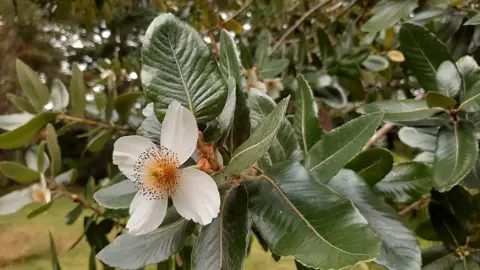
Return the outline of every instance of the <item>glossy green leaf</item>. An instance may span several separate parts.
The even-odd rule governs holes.
[[[398,136],[401,141],[407,145],[413,148],[418,148],[424,151],[428,151],[433,152],[436,147],[437,134],[438,130],[437,128],[430,129],[420,128],[407,127],[403,127],[398,131]]]
[[[36,110],[26,97],[17,96],[10,93],[7,93],[6,95],[8,100],[18,109],[22,111],[25,111],[29,113],[34,114],[36,113]]]
[[[79,69],[78,65],[74,64],[72,70],[72,76],[69,89],[70,93],[71,101],[71,114],[79,116],[83,116],[85,111],[86,105],[86,101],[85,96],[86,92],[84,78],[82,71]]]
[[[372,10],[373,16],[366,22],[362,26],[361,30],[367,32],[377,32],[388,28],[394,25],[398,22],[403,18],[407,18],[413,11],[418,5],[417,0],[396,0],[392,1],[381,1],[376,4]]]
[[[118,114],[121,123],[126,123],[128,119],[131,110],[137,99],[145,95],[141,92],[132,92],[130,93],[125,93],[117,97],[114,102],[114,107]]]
[[[440,239],[449,250],[455,250],[457,246],[457,242],[460,245],[464,245],[466,242],[466,237],[468,236],[468,232],[464,229],[458,219],[443,206],[436,202],[431,202],[428,207],[431,220],[433,227],[437,234]]]
[[[130,204],[134,197],[137,192],[137,189],[132,181],[128,180],[125,180],[107,187],[101,189],[94,194],[94,198],[96,202],[105,207],[111,209],[120,209],[129,208]]]
[[[221,209],[219,215],[208,225],[203,227],[193,251],[192,256],[193,270],[214,269],[222,270],[223,269],[243,269],[243,263],[247,255],[247,249],[249,244],[251,224],[248,212],[248,193],[244,186],[233,187],[226,191],[222,199]]]
[[[49,102],[50,98],[50,94],[46,85],[41,82],[37,74],[27,65],[19,59],[17,59],[16,64],[17,76],[23,91],[23,92],[30,102],[34,107],[37,112],[41,112],[43,110],[43,106]]]
[[[56,175],[60,172],[62,164],[61,163],[62,158],[61,157],[61,151],[60,146],[57,139],[57,135],[55,129],[52,124],[49,123],[47,126],[47,148],[49,153],[51,168],[51,173],[52,175]]]
[[[449,250],[442,246],[435,246],[422,251],[422,261],[423,263],[422,270],[452,270],[453,266],[459,261],[460,261],[460,257],[454,252]]]
[[[111,139],[113,132],[112,130],[103,130],[97,134],[91,139],[89,141],[85,149],[91,152],[98,152],[102,150],[107,142]]]
[[[452,108],[457,104],[456,100],[440,93],[436,92],[428,92],[425,97],[425,100],[429,108],[439,108],[437,107],[448,109],[448,108]]]
[[[167,260],[172,255],[179,251],[184,246],[185,242],[196,225],[192,222],[181,218],[177,215],[169,215],[167,211],[167,215],[160,227],[154,231],[148,234],[136,236],[125,233],[116,238],[115,242],[107,246],[97,254],[97,258],[111,266],[126,269],[137,269],[152,264]]]
[[[379,182],[374,187],[385,196],[392,199],[395,202],[402,203],[406,203],[417,200],[423,195],[428,193],[431,189],[433,184],[432,173],[430,166],[424,164],[424,163],[411,162],[405,163],[396,164],[388,174]]]
[[[61,80],[57,79],[54,79],[52,83],[51,94],[52,101],[53,105],[53,111],[62,111],[66,109],[69,103],[70,97],[70,96],[66,87]]]
[[[465,25],[479,25],[480,23],[480,15],[478,12],[477,14],[468,19],[464,24]]]
[[[58,258],[57,254],[53,237],[50,231],[49,232],[50,246],[50,250],[52,258],[51,260],[52,264],[52,270],[61,270],[61,269]]]
[[[288,105],[289,97],[287,97],[280,102],[276,107],[265,119],[262,123],[257,126],[251,136],[241,145],[236,149],[231,158],[229,165],[225,168],[225,172],[231,174],[238,173],[248,168],[263,155],[266,153],[274,141],[276,135],[280,128],[285,117],[285,113]]]
[[[400,217],[395,210],[382,199],[375,194],[366,183],[353,172],[348,170],[342,170],[327,184],[334,190],[352,201],[355,206],[379,235],[382,241],[380,255],[374,262],[383,265],[389,269],[420,269],[421,264],[420,249],[416,237],[399,219]]]
[[[357,113],[366,114],[381,111],[385,111],[384,120],[387,121],[413,121],[422,120],[441,112],[444,110],[440,108],[429,108],[426,102],[422,100],[386,100],[372,103],[365,105],[357,109]]]
[[[409,69],[410,68],[420,84],[426,91],[438,91],[438,87],[436,79],[437,74],[437,70],[443,62],[451,60],[448,52],[444,44],[425,28],[421,26],[409,23],[404,23],[401,28],[399,37],[401,45],[400,49],[403,53],[405,57],[405,63]]]
[[[249,198],[249,209],[252,220],[264,239],[268,242],[272,252],[280,256],[292,256],[303,264],[318,269],[338,269],[353,265],[359,261],[372,260],[378,256],[379,248],[379,238],[351,202],[347,200],[327,187],[310,179],[307,171],[298,163],[285,162],[272,168],[267,172],[268,177],[252,180],[246,180],[241,183],[247,187]],[[271,230],[274,223],[275,229]]]
[[[296,92],[295,99],[296,108],[293,126],[295,130],[295,133],[299,139],[302,149],[306,152],[318,141],[320,140],[323,134],[323,130],[318,117],[318,110],[316,102],[311,89],[304,77],[300,75],[297,80],[298,84],[298,88]]]
[[[24,184],[28,184],[33,183],[39,180],[40,176],[39,172],[33,170],[19,163],[14,162],[10,161],[2,161],[0,164],[0,171],[7,177],[19,183]]]
[[[372,71],[377,72],[385,70],[389,67],[389,62],[385,57],[378,55],[369,55],[368,58],[363,61],[362,64],[364,66],[368,69]]]
[[[258,76],[261,78],[273,78],[280,74],[281,73],[287,68],[289,64],[289,60],[287,59],[275,59],[277,60],[272,60],[267,62],[262,65],[264,66],[260,66],[258,72]]]
[[[79,217],[82,213],[85,208],[84,207],[82,204],[79,204],[72,210],[66,214],[65,219],[65,223],[68,225],[72,225]]]
[[[50,209],[53,204],[53,201],[48,202],[50,203],[44,204],[30,212],[27,216],[27,219],[31,219],[37,216],[42,213],[43,213],[49,209]]]
[[[364,115],[352,120],[341,126],[327,133],[311,148],[306,157],[305,165],[311,175],[319,182],[325,183],[333,177],[344,166],[359,153],[375,132],[382,120],[383,113],[372,113],[374,114]]]
[[[474,167],[478,156],[478,144],[475,136],[473,123],[465,120],[461,120],[452,124],[442,126],[439,131],[435,152],[435,160],[433,166],[434,185],[436,189],[442,192],[448,190],[460,182]]]
[[[269,54],[269,48],[271,41],[271,35],[270,33],[267,29],[263,29],[260,33],[257,40],[257,44],[254,56],[255,61],[255,65],[258,67],[262,66],[267,62]]]
[[[361,177],[366,183],[370,185],[374,185],[385,177],[389,173],[392,168],[393,164],[393,158],[392,154],[388,150],[381,148],[372,148],[364,151],[359,154],[346,165],[345,164],[345,168],[355,171],[357,175]]]
[[[225,104],[227,93],[227,87],[213,55],[209,48],[202,38],[194,29],[171,14],[162,14],[155,19],[148,28],[145,35],[142,50],[142,69],[141,78],[146,96],[155,104],[155,112],[161,121],[169,104],[174,100],[179,101],[194,114],[198,122],[202,123],[210,121],[219,115]]]
[[[449,97],[455,97],[458,93],[462,84],[462,80],[455,64],[450,61],[445,61],[440,64],[437,70],[436,77],[438,91],[443,94]]]

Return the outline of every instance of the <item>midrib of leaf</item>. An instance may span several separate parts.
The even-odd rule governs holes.
[[[371,168],[377,164],[382,162],[380,161],[382,160],[378,160],[368,166],[364,168],[363,168],[356,174],[360,174],[365,171]]]
[[[458,165],[459,149],[459,142],[457,126],[458,128],[458,122],[454,122],[454,132],[455,140],[456,144],[455,161],[454,167],[451,174],[448,179],[451,180],[452,177],[455,173]]]
[[[183,71],[180,66],[179,62],[177,58],[175,50],[172,43],[171,42],[170,34],[168,31],[167,36],[167,38],[169,42],[170,48],[172,52],[172,54],[175,60],[175,62],[179,71],[180,76],[182,81],[183,87],[184,85],[184,90],[187,96],[189,108],[192,113],[194,112],[194,110],[190,95],[183,75]]]
[[[265,175],[261,175],[261,179],[267,180],[276,190],[284,200],[287,204],[304,222],[311,231],[319,238],[326,243],[331,247],[337,250],[345,253],[351,255],[368,255],[365,253],[366,254],[360,253],[353,253],[342,249],[334,245],[321,236],[311,224],[303,215],[292,203],[288,198],[276,184],[272,179]]]
[[[474,96],[469,98],[462,103],[457,109],[457,110],[461,110],[462,107],[470,102],[475,99],[479,97],[480,97],[480,94],[478,94]]]
[[[235,187],[230,187],[227,191],[224,197],[224,202],[222,206],[219,214],[220,222],[220,228],[219,232],[220,242],[219,252],[220,262],[220,268],[218,269],[223,269],[223,232],[222,234],[223,228],[223,215],[225,211],[226,204],[228,197],[233,189]]]
[[[420,51],[423,56],[426,60],[426,62],[427,62],[434,73],[435,75],[437,74],[436,70],[433,66],[429,59],[428,59],[419,45],[415,39],[411,34],[409,30],[407,32],[411,39],[412,39],[416,46]]]
[[[308,152],[308,148],[306,140],[305,127],[305,121],[306,123],[305,116],[306,112],[305,111],[305,96],[303,90],[299,92],[301,92],[302,104],[302,125],[301,129],[302,133],[302,139],[304,146],[304,151],[307,152]]]

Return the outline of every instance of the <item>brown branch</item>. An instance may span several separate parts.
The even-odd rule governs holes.
[[[202,34],[206,35],[207,34],[214,30],[223,26],[234,19],[239,15],[245,11],[250,5],[254,3],[255,0],[249,0],[248,2],[237,11],[229,18],[217,25],[203,32]]]
[[[301,25],[306,18],[307,18],[314,12],[331,1],[332,0],[323,0],[306,12],[296,21],[294,25],[287,30],[274,45],[271,50],[269,54],[269,56],[273,54],[280,46],[291,33]]]
[[[358,3],[358,0],[355,0],[353,1],[344,9],[337,15],[336,14],[336,18],[337,20],[347,13],[354,5]]]
[[[407,214],[416,208],[420,206],[425,203],[429,202],[430,200],[430,198],[426,196],[422,196],[422,197],[405,208],[399,211],[398,214],[401,215],[405,215]]]
[[[127,131],[131,131],[130,129],[121,127],[121,126],[105,124],[103,123],[94,121],[79,117],[76,117],[64,114],[59,114],[57,117],[62,120],[83,123],[89,125],[96,126],[108,129],[120,130]]]

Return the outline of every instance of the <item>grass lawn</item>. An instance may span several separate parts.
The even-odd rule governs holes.
[[[76,240],[83,230],[82,221],[82,216],[72,225],[65,225],[64,215],[76,206],[75,204],[67,199],[63,198],[56,201],[49,210],[32,219],[25,218],[29,212],[38,207],[38,205],[29,205],[18,213],[6,216],[0,216],[0,269],[19,270],[38,270],[51,269],[50,252],[48,230],[51,231],[54,237],[62,269],[71,270],[81,270],[88,269],[88,257],[90,249],[85,239],[76,247],[70,251],[68,249]],[[251,252],[245,263],[245,269],[286,270],[291,270],[296,269],[291,258],[282,258],[278,263],[273,260],[270,253],[264,252],[258,242],[254,242]]]

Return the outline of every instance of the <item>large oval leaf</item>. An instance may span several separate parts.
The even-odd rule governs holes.
[[[434,184],[435,188],[441,192],[448,190],[460,182],[474,167],[478,156],[478,144],[476,140],[474,127],[471,122],[465,120],[461,120],[449,125],[445,125],[440,128],[435,151],[435,158],[433,166]]]
[[[206,122],[213,119],[220,114],[224,106],[227,94],[227,87],[213,55],[201,37],[194,29],[171,14],[162,14],[155,19],[147,29],[144,39],[142,51],[142,68],[141,77],[147,97],[154,102],[156,115],[162,120],[170,102],[174,100],[181,102],[183,106],[193,112],[198,122]]]
[[[112,209],[116,209],[129,208],[130,204],[134,197],[137,192],[135,185],[131,180],[125,180],[120,182],[104,188],[94,193],[93,197],[99,204],[104,206],[104,207]]]
[[[16,64],[17,75],[24,94],[35,108],[37,112],[41,112],[43,110],[43,106],[49,102],[50,98],[50,94],[46,85],[41,82],[37,74],[27,65],[19,59],[17,59]]]
[[[444,112],[442,108],[429,108],[426,102],[422,100],[386,100],[372,103],[365,105],[357,109],[357,112],[364,114],[376,112],[381,111],[385,112],[384,119],[386,121],[413,121],[422,120],[434,115],[440,112]]]
[[[388,28],[392,26],[398,22],[403,18],[408,17],[418,5],[417,0],[398,0],[394,1],[382,1],[378,2],[372,10],[373,16],[361,27],[362,31],[371,32],[377,32]]]
[[[455,97],[458,93],[460,89],[462,82],[461,78],[456,66],[453,62],[449,61],[445,61],[440,64],[437,71],[436,76],[438,91],[443,94],[450,97]]]
[[[393,158],[392,154],[388,150],[381,148],[371,148],[373,149],[368,149],[362,152],[349,162],[344,168],[349,169],[355,171],[364,181],[370,185],[374,185],[388,174],[392,168],[393,164]]]
[[[24,184],[30,184],[36,182],[40,179],[40,173],[29,168],[19,163],[7,161],[2,161],[4,162],[0,162],[0,171],[7,177],[19,183]]]
[[[424,151],[429,151],[433,152],[435,150],[437,137],[436,134],[438,130],[437,128],[424,129],[420,128],[407,127],[403,127],[398,131],[398,136],[401,141],[407,145],[413,148],[418,148]]]

